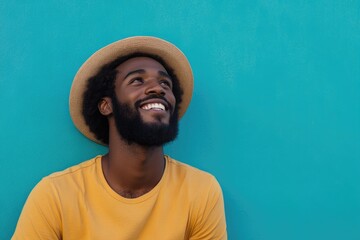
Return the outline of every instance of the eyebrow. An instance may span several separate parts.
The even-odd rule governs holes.
[[[125,79],[130,75],[138,73],[142,74],[146,72],[145,71],[144,69],[136,69],[138,70],[131,71],[126,75],[124,79]]]
[[[138,70],[131,71],[123,78],[125,79],[129,76],[133,74],[144,74],[146,71],[143,69],[136,69]],[[159,72],[158,70],[158,74],[161,76],[167,77],[167,78],[171,79],[171,78],[168,73],[165,72],[160,70]]]
[[[169,74],[163,71],[158,71],[158,73],[161,77],[162,76],[169,78],[171,81],[172,79]]]

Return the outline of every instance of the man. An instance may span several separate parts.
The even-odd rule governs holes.
[[[169,42],[154,37],[133,37],[118,41],[99,50],[86,61],[75,76],[70,95],[70,112],[75,125],[88,138],[109,147],[108,153],[42,179],[29,195],[18,222],[13,239],[144,239],[227,239],[223,200],[221,189],[215,178],[209,174],[172,159],[163,153],[163,145],[175,139],[178,131],[178,120],[185,112],[191,98],[193,85],[193,78],[190,65],[182,52]]]

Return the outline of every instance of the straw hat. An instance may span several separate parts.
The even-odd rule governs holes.
[[[152,54],[160,56],[173,70],[178,79],[183,92],[182,101],[179,106],[179,117],[182,117],[186,111],[191,99],[193,90],[193,76],[191,67],[185,55],[174,45],[164,40],[158,38],[145,36],[136,36],[127,38],[117,41],[102,48],[89,57],[80,68],[74,78],[70,92],[69,103],[71,117],[75,125],[81,133],[90,139],[98,143],[102,144],[90,130],[86,123],[82,113],[83,101],[83,96],[86,89],[89,78],[96,75],[104,65],[111,62],[121,56],[125,56],[137,52]]]

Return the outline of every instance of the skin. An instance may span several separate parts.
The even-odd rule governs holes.
[[[128,198],[136,198],[148,192],[155,187],[160,180],[163,174],[165,166],[164,155],[162,146],[147,147],[135,143],[129,144],[121,136],[117,131],[113,115],[113,110],[111,98],[105,96],[98,105],[101,114],[108,117],[109,125],[109,152],[102,159],[102,166],[104,175],[111,188],[122,196]],[[143,57],[137,57],[128,60],[118,66],[117,69],[118,73],[115,80],[115,93],[119,102],[128,104],[134,111],[138,111],[140,115],[145,123],[161,124],[168,124],[171,115],[175,106],[176,101],[172,91],[172,82],[165,69],[161,64],[151,58]],[[166,102],[160,99],[150,99],[143,103],[162,103],[167,106],[165,111],[155,110],[145,110],[140,107],[136,109],[135,102],[153,94],[161,95],[168,101]]]

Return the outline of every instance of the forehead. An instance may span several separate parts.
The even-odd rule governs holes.
[[[136,57],[129,59],[117,66],[116,69],[120,74],[125,74],[131,71],[142,69],[146,70],[147,69],[154,69],[152,70],[167,72],[165,68],[162,64],[155,60],[151,58],[147,57]]]

